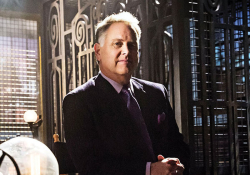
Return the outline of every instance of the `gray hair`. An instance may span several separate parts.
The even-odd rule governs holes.
[[[135,16],[128,12],[121,12],[117,14],[113,14],[107,17],[102,21],[97,24],[96,31],[96,40],[102,47],[104,44],[104,42],[106,37],[106,33],[108,29],[113,23],[122,22],[129,26],[133,31],[136,37],[136,41],[139,46],[139,42],[141,35],[141,30],[138,24],[139,24],[139,22]]]

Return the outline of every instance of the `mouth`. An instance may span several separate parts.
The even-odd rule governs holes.
[[[131,63],[131,61],[125,60],[119,60],[118,63],[122,63],[126,64]]]

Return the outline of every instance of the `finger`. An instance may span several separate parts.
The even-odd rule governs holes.
[[[177,168],[176,169],[181,171],[182,172],[183,172],[185,168],[183,164],[177,164]]]
[[[180,160],[177,158],[165,158],[167,159],[166,163],[173,164],[173,163],[178,164],[180,164]]]
[[[157,157],[159,162],[160,161],[161,161],[165,159],[162,155],[158,155]]]
[[[164,163],[171,164],[172,165],[176,165],[177,163],[177,161],[175,160],[169,159],[165,159],[161,161]]]

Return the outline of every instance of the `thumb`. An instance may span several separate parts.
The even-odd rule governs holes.
[[[164,157],[162,155],[158,155],[157,157],[159,162],[160,161],[164,160]]]

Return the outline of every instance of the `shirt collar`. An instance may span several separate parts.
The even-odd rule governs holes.
[[[117,92],[118,93],[120,93],[123,87],[124,86],[111,79],[106,76],[100,71],[101,76],[109,82],[114,88]],[[133,93],[134,93],[134,89],[132,85],[131,78],[130,80],[129,87],[128,87],[132,92]]]

